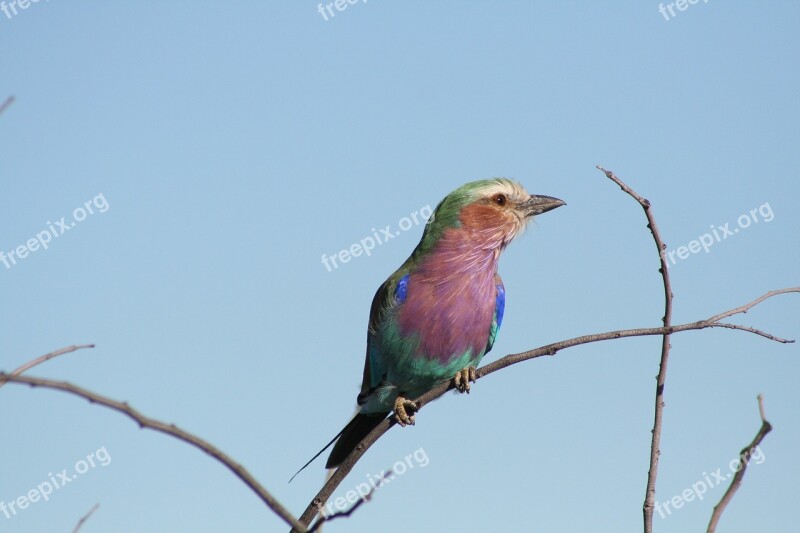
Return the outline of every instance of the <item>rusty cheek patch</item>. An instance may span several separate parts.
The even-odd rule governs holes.
[[[507,234],[513,233],[516,225],[513,214],[508,212],[505,208],[489,203],[474,203],[463,208],[460,214],[460,221],[464,229],[475,230],[500,229],[502,233]]]

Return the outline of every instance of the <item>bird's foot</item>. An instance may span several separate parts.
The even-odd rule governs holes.
[[[476,372],[476,368],[472,366],[469,366],[456,373],[454,377],[454,383],[457,390],[462,393],[470,393],[470,382],[475,382],[477,378]]]
[[[394,406],[395,420],[402,426],[411,425],[415,425],[415,418],[414,413],[419,410],[419,406],[416,402],[409,400],[402,396],[398,396],[395,402]]]

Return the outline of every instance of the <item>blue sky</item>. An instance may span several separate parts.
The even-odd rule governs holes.
[[[467,181],[494,176],[514,177],[532,192],[563,198],[568,206],[542,216],[505,253],[499,268],[508,294],[503,328],[487,360],[586,333],[658,325],[664,309],[656,254],[640,208],[593,167],[603,164],[651,201],[665,241],[678,259],[671,269],[677,323],[692,321],[744,304],[771,289],[798,285],[800,87],[797,3],[698,2],[666,19],[656,2],[371,2],[355,3],[325,20],[315,2],[38,2],[0,19],[0,99],[17,98],[0,116],[0,249],[7,255],[52,226],[59,236],[0,270],[0,369],[8,371],[41,354],[70,344],[95,343],[97,348],[62,356],[29,373],[80,384],[196,433],[235,457],[298,516],[324,481],[323,461],[316,462],[289,486],[287,479],[349,420],[360,384],[368,313],[373,293],[414,248],[423,226],[401,222]],[[337,498],[417,450],[425,459],[384,487],[352,517],[327,526],[334,531],[640,531],[660,339],[653,336],[582,346],[504,370],[476,383],[470,396],[448,395],[421,411],[415,428],[395,428],[372,448],[335,493]],[[96,464],[44,500],[0,520],[3,533],[69,530],[95,503],[101,505],[81,531],[283,531],[283,523],[221,466],[180,442],[137,427],[119,415],[56,392],[9,385],[1,389],[4,426],[0,500],[9,503],[63,470],[74,471],[91,455]],[[799,349],[733,330],[709,330],[673,336],[656,500],[669,500],[733,459],[759,428],[756,394],[763,393],[774,431],[763,441],[763,462],[753,465],[720,525],[727,532],[792,530],[800,473]],[[791,338],[800,337],[797,294],[771,299],[735,321]],[[701,531],[725,488],[717,486],[656,522],[657,532]],[[329,271],[322,261],[388,226],[397,236]],[[732,235],[694,253],[678,249],[727,224]]]

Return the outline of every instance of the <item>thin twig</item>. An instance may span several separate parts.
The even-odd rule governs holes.
[[[0,105],[0,114],[1,114],[14,102],[15,98],[12,94],[1,104]]]
[[[259,496],[261,500],[289,525],[301,532],[305,532],[306,528],[242,466],[210,443],[194,435],[179,428],[173,424],[169,424],[144,416],[125,402],[120,402],[66,382],[19,375],[13,375],[0,372],[0,384],[7,382],[28,384],[33,387],[40,387],[58,390],[69,393],[119,412],[134,420],[142,428],[148,428],[174,437],[201,450],[221,463],[230,470],[254,492]]]
[[[596,342],[628,337],[663,335],[687,331],[718,327],[724,327],[750,332],[750,328],[733,324],[722,324],[715,321],[720,316],[729,316],[724,313],[705,320],[669,327],[644,328],[620,330],[597,334],[586,335],[550,344],[531,350],[506,356],[476,370],[478,379],[517,363],[544,356],[552,356],[561,350],[575,346]],[[375,442],[395,424],[393,418],[387,418],[363,439],[339,467],[310,503],[299,519],[305,526],[311,522],[334,491],[370,446]],[[454,388],[452,379],[439,385],[415,400],[422,407]],[[750,308],[772,296],[788,293],[800,293],[800,286],[771,292],[744,306]],[[772,340],[783,343],[793,343],[793,340],[776,338]]]
[[[766,421],[765,408],[764,409],[763,398],[763,394],[759,394],[757,397],[758,404],[759,410],[759,414],[762,421],[762,423]]]
[[[95,504],[88,512],[88,513],[79,520],[72,533],[78,533],[82,526],[99,507],[99,504]]]
[[[652,533],[653,525],[653,516],[657,475],[660,452],[660,441],[662,429],[664,404],[663,397],[664,393],[670,346],[670,334],[666,332],[663,336],[655,397],[654,420],[651,438],[651,448],[645,500],[643,505],[644,533]],[[658,252],[660,263],[659,271],[662,277],[665,299],[665,311],[662,319],[665,328],[669,329],[671,324],[673,296],[668,267],[665,256],[666,246],[662,239],[653,215],[650,202],[638,194],[623,182],[612,172],[601,167],[597,166],[607,177],[620,186],[622,190],[632,197],[640,204],[644,211]]]
[[[46,354],[32,360],[22,365],[10,373],[13,375],[20,375],[31,368],[56,357],[82,349],[90,349],[96,346],[93,344],[86,344],[82,345],[72,345]]]
[[[730,485],[720,501],[714,508],[706,533],[714,533],[722,514],[742,483],[745,472],[753,452],[760,444],[764,438],[772,429],[771,424],[766,420],[763,403],[763,394],[757,395],[759,412],[762,424],[753,441],[743,449],[741,450],[738,467]]]
[[[714,327],[726,328],[731,329],[735,329],[752,333],[777,342],[785,343],[789,343],[793,342],[773,335],[752,327],[737,325],[726,323],[717,323]]]
[[[770,291],[753,301],[741,306],[719,314],[707,319],[710,321],[717,322],[725,318],[738,314],[746,314],[751,309],[763,301],[776,295],[782,294],[790,292],[795,292],[795,288],[787,288]]]

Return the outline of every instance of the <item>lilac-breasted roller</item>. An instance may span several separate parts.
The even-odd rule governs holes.
[[[362,439],[391,412],[401,426],[414,423],[414,413],[419,407],[412,401],[443,381],[453,379],[458,391],[468,392],[476,377],[475,370],[484,355],[490,351],[502,322],[505,302],[505,289],[497,271],[500,253],[522,231],[533,216],[549,211],[565,204],[562,200],[547,196],[531,195],[518,183],[508,179],[498,178],[467,183],[449,194],[439,203],[426,225],[421,240],[408,259],[378,289],[372,302],[368,327],[366,359],[361,390],[357,400],[360,410],[341,432],[326,464],[327,469],[338,466]]]

